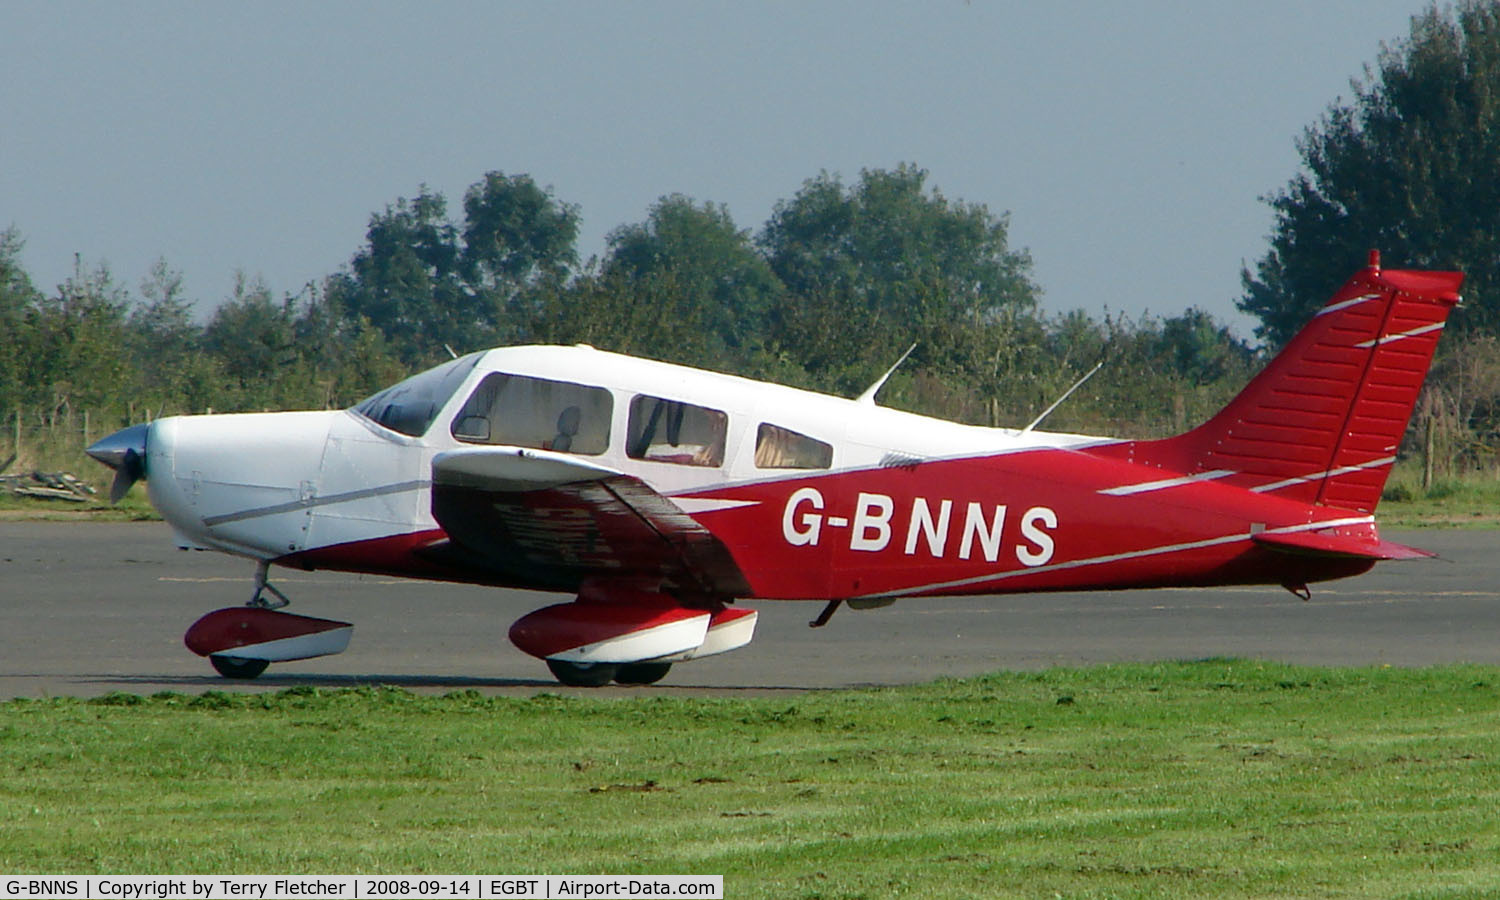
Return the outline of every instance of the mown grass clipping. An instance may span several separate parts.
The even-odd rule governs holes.
[[[1039,896],[1150,896],[1487,897],[1500,890],[1500,668],[1482,667],[1323,669],[1235,660],[997,674],[900,688],[802,693],[746,699],[618,690],[587,696],[486,697],[471,691],[435,697],[388,689],[108,696],[0,703],[0,870],[6,873],[225,874],[439,873],[724,874],[732,897]]]

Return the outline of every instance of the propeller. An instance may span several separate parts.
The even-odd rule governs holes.
[[[99,440],[85,450],[88,455],[97,461],[115,470],[116,474],[110,487],[110,503],[117,503],[128,491],[135,482],[146,477],[146,448],[150,425],[139,424],[125,428]]]

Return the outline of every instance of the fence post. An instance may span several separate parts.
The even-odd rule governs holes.
[[[1422,479],[1422,488],[1425,494],[1431,490],[1434,477],[1434,456],[1435,416],[1429,408],[1425,423],[1423,450],[1424,461]]]

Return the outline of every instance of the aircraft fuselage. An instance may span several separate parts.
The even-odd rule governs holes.
[[[577,599],[530,613],[511,626],[511,641],[572,684],[654,682],[675,662],[726,652],[750,641],[756,614],[733,604],[749,598],[827,601],[822,623],[839,602],[868,607],[919,596],[1233,584],[1280,584],[1305,597],[1308,583],[1362,573],[1376,561],[1425,555],[1379,538],[1373,514],[1462,277],[1459,273],[1383,270],[1373,257],[1234,400],[1206,423],[1181,436],[1145,441],[964,425],[879,407],[871,392],[851,400],[578,346],[524,346],[473,353],[407,379],[348,410],[172,417],[112,434],[88,451],[117,470],[115,496],[141,476],[181,545],[240,554],[258,562],[252,612],[217,611],[190,629],[187,643],[232,677],[253,677],[269,662],[339,651],[348,640],[349,624],[274,613],[266,594],[285,600],[265,579],[268,565],[347,570],[568,592]]]

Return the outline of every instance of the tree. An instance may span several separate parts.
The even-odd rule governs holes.
[[[252,279],[237,271],[231,297],[216,309],[204,332],[204,346],[221,367],[221,383],[216,394],[220,403],[234,411],[298,408],[308,405],[305,398],[313,389],[296,342],[296,300],[290,296],[278,302],[261,278]]]
[[[460,270],[461,250],[457,229],[446,218],[446,199],[422,186],[415,201],[400,198],[381,213],[372,215],[367,231],[367,244],[352,259],[348,270],[328,279],[327,290],[349,316],[365,318],[385,335],[405,362],[414,365],[434,362],[444,355],[443,344],[464,335],[460,321],[466,296]]]
[[[689,290],[669,271],[654,271],[639,277],[590,270],[568,284],[539,293],[534,338],[545,343],[587,343],[602,349],[688,364],[707,365],[721,371],[735,367],[721,358],[710,363],[713,348],[718,347],[699,297]]]
[[[28,313],[36,307],[41,297],[19,259],[25,243],[18,229],[10,227],[0,232],[0,335],[5,335],[0,341],[0,415],[9,414],[21,399],[24,390],[27,355],[31,336],[27,326]]]
[[[395,383],[410,373],[397,357],[381,332],[362,316],[352,316],[338,306],[337,299],[310,283],[304,291],[305,298],[293,323],[293,333],[296,347],[313,376],[317,393],[310,405],[331,409],[349,406],[377,390]]]
[[[846,188],[837,176],[826,173],[807,181],[792,200],[778,203],[758,240],[774,272],[785,286],[789,298],[772,325],[773,338],[790,349],[793,357],[830,360],[835,354],[854,364],[834,378],[847,390],[884,369],[909,342],[922,341],[921,357],[934,357],[953,351],[936,344],[937,338],[954,336],[953,321],[977,326],[1005,312],[1031,314],[1039,291],[1030,280],[1030,256],[1007,246],[1007,218],[991,214],[984,205],[952,201],[925,186],[927,171],[904,163],[893,170],[862,170],[858,183]],[[794,306],[823,306],[825,311],[808,317],[796,315]]]
[[[528,174],[507,176],[494,170],[467,190],[464,200],[465,213],[463,271],[467,286],[474,295],[481,297],[489,319],[497,328],[509,317],[513,324],[528,313],[524,303],[526,292],[542,283],[556,283],[567,277],[577,262],[576,243],[579,221],[578,207],[558,201],[549,189],[538,187]]]
[[[56,295],[43,297],[27,311],[26,331],[28,335],[25,365],[31,403],[40,403],[49,422],[74,411],[92,409],[109,404],[138,384],[128,353],[126,321],[131,302],[128,291],[116,282],[104,263],[88,270],[80,259],[75,259],[74,273],[59,287]]]
[[[1099,351],[1105,365],[1096,383],[1089,382],[1111,432],[1134,431],[1140,438],[1181,432],[1208,419],[1245,385],[1257,363],[1253,351],[1226,327],[1198,308],[1191,308],[1180,315],[1163,319],[1147,316],[1136,319],[1106,317],[1099,330],[1106,341]]]
[[[652,206],[645,222],[622,226],[610,232],[603,276],[645,286],[667,278],[695,312],[706,334],[709,358],[677,360],[701,365],[716,360],[722,363],[725,354],[742,355],[761,342],[771,304],[781,290],[780,282],[754,246],[749,232],[737,229],[725,205],[698,204],[686,196],[675,194],[663,197]]]
[[[1432,6],[1412,20],[1410,36],[1382,49],[1375,66],[1354,88],[1353,104],[1336,104],[1297,144],[1305,168],[1268,201],[1277,214],[1269,250],[1252,272],[1242,273],[1245,292],[1237,307],[1261,319],[1255,333],[1276,347],[1286,342],[1352,271],[1363,264],[1367,248],[1381,249],[1385,266],[1455,268],[1467,271],[1466,308],[1452,319],[1454,330],[1500,331],[1500,255],[1493,250],[1500,227],[1500,5],[1493,0],[1464,0],[1451,15]]]
[[[446,198],[423,186],[414,200],[401,199],[370,218],[366,246],[356,253],[346,270],[328,279],[324,287],[338,308],[353,319],[363,318],[383,334],[391,347],[408,366],[428,365],[446,357],[445,345],[465,351],[523,338],[532,313],[526,298],[539,284],[564,278],[576,260],[577,210],[536,186],[529,176],[491,172],[467,191],[464,202],[466,222],[462,228],[448,220]]]
[[[197,412],[213,404],[212,387],[215,371],[212,360],[202,353],[202,330],[192,319],[193,304],[183,297],[183,277],[181,272],[170,268],[165,259],[158,259],[140,285],[141,301],[131,309],[127,323],[132,366],[140,382],[140,392],[125,399],[126,407],[150,409],[154,417],[170,412]]]

